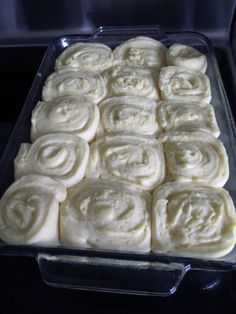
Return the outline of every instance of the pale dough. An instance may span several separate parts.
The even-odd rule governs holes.
[[[0,238],[7,243],[18,245],[29,244],[41,244],[46,245],[59,244],[58,220],[59,210],[59,202],[63,202],[66,197],[66,189],[63,184],[50,178],[45,176],[35,175],[30,174],[16,181],[5,191],[0,201]]]
[[[234,206],[231,198],[228,192],[221,188],[216,188],[194,184],[189,184],[169,183],[161,186],[154,191],[152,213],[152,250],[156,252],[167,252],[174,255],[180,255],[189,257],[210,258],[219,258],[229,253],[234,247],[236,240],[236,215]]]
[[[61,204],[60,213],[60,240],[65,245],[73,245],[81,247],[110,249],[112,250],[137,251],[150,252],[150,216],[151,196],[149,193],[136,190],[130,186],[103,179],[91,179],[89,180],[84,180],[76,186],[68,190],[68,195],[66,200]]]

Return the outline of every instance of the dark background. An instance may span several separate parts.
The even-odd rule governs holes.
[[[77,1],[69,0],[0,0],[0,153],[1,155],[15,124],[35,75],[49,42],[56,37],[67,34],[87,34],[92,33],[101,25],[110,26],[133,25],[160,25],[165,32],[192,30],[203,33],[210,38],[214,46],[221,74],[232,111],[236,118],[235,104],[236,100],[235,33],[235,0],[192,0],[86,0]],[[183,314],[188,313],[236,313],[236,271],[215,275],[209,279],[204,274],[191,272],[187,274],[176,293],[172,296],[167,298],[144,296],[123,295],[54,288],[47,286],[42,280],[36,260],[30,257],[0,256],[0,314],[17,313],[91,313],[95,312],[112,313],[173,313],[179,311]],[[212,284],[212,289],[206,289],[206,283]]]

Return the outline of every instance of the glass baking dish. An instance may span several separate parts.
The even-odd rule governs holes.
[[[0,254],[33,256],[37,259],[43,280],[50,285],[88,290],[118,292],[136,294],[166,296],[174,293],[186,273],[192,270],[201,270],[205,273],[209,271],[228,271],[236,269],[236,248],[228,255],[219,259],[206,259],[178,257],[169,254],[145,253],[130,253],[101,250],[82,249],[62,246],[13,246],[0,241]],[[229,159],[230,177],[225,187],[229,192],[236,206],[236,187],[234,183],[236,176],[236,129],[224,89],[213,49],[209,40],[201,34],[192,32],[187,32],[164,34],[158,26],[148,26],[144,27],[101,27],[92,35],[78,35],[66,36],[56,39],[48,48],[41,65],[37,73],[19,118],[0,162],[0,196],[14,180],[14,159],[22,142],[30,142],[31,112],[39,99],[40,101],[42,88],[46,78],[53,70],[55,60],[65,47],[77,42],[96,42],[103,43],[113,48],[132,37],[143,35],[148,36],[161,41],[164,45],[168,46],[176,42],[186,44],[195,47],[207,56],[208,65],[207,74],[211,81],[212,93],[212,103],[221,133],[220,138],[224,143]]]

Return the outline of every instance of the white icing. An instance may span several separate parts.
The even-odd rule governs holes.
[[[165,165],[162,147],[159,141],[154,138],[150,137],[130,135],[120,133],[120,134],[101,137],[91,144],[90,149],[90,155],[88,165],[86,169],[86,177],[101,177],[129,183],[136,185],[136,186],[145,190],[152,190],[163,181],[165,173]]]
[[[160,133],[160,129],[158,124],[156,115],[157,103],[153,100],[149,98],[145,97],[135,96],[123,96],[117,97],[108,98],[103,101],[99,104],[99,108],[101,113],[101,117],[98,130],[98,134],[123,132],[134,133],[142,135],[151,135],[155,136]]]
[[[36,175],[28,175],[14,182],[4,193],[0,201],[0,238],[4,241],[11,244],[58,244],[59,241],[58,228],[59,202],[63,202],[66,197],[66,190],[63,184],[48,177]]]
[[[210,133],[197,131],[195,132],[168,132],[160,136],[160,141],[164,143],[164,152],[166,160],[166,181],[193,182],[209,185],[209,186],[222,187],[228,179],[229,175],[229,167],[227,154],[222,142],[214,137]]]
[[[68,194],[67,198],[62,204],[60,210],[60,239],[63,244],[68,245],[74,245],[84,247],[109,249],[131,251],[150,251],[150,217],[149,219],[151,201],[151,197],[149,193],[139,191],[129,186],[102,179],[94,179],[89,180],[84,180],[76,186],[68,190]]]
[[[33,141],[44,134],[61,132],[63,130],[64,133],[74,134],[82,138],[87,141],[90,141],[94,138],[99,121],[100,113],[98,107],[92,102],[88,100],[82,96],[66,96],[64,97],[56,98],[48,102],[38,102],[34,110],[33,111],[31,121],[32,125],[31,130],[31,138]]]
[[[161,69],[159,77],[159,83],[158,83],[161,94],[162,99],[167,99],[186,100],[209,103],[211,100],[211,91],[209,78],[204,74],[198,71],[194,71],[183,67],[175,66],[169,66]]]
[[[169,48],[166,55],[167,64],[170,65],[186,67],[187,68],[205,73],[207,68],[207,61],[206,56],[196,49],[192,47],[177,43],[169,47]]]
[[[216,188],[194,184],[184,184],[170,183],[159,187],[154,193],[153,199],[152,220],[152,250],[159,252],[169,252],[175,255],[191,256],[211,258],[216,258],[224,256],[232,250],[236,241],[236,217],[234,205],[227,191],[221,188]]]
[[[89,146],[87,142],[77,136],[64,133],[56,133],[52,134],[44,135],[39,138],[32,144],[25,143],[21,144],[18,154],[15,160],[15,177],[18,178],[24,175],[32,173],[40,174],[49,176],[62,182],[67,187],[73,186],[83,179],[89,155]]]

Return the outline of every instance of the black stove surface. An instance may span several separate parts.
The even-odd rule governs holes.
[[[190,271],[186,276],[175,294],[167,298],[163,297],[139,296],[83,291],[49,287],[42,281],[36,260],[30,257],[10,256],[0,256],[0,280],[1,284],[0,305],[0,314],[17,313],[89,313],[95,312],[112,313],[159,313],[164,314],[181,312],[182,314],[189,313],[219,313],[230,314],[236,313],[236,271],[221,273],[210,273],[210,277],[198,272]],[[0,97],[1,101],[0,112],[0,155],[1,155],[12,131],[44,53],[47,47],[29,47],[12,47],[0,48]],[[232,65],[232,56],[226,42],[220,42],[215,45],[215,50],[223,81],[234,116],[236,118],[236,111],[233,105],[236,98],[236,89],[234,85],[236,81],[234,76],[236,71]]]
[[[212,288],[206,289],[201,285],[193,282],[191,272],[190,277],[186,276],[176,293],[169,297],[160,297],[138,296],[73,290],[49,287],[42,280],[39,271],[37,263],[33,258],[25,257],[1,256],[0,261],[1,295],[1,305],[0,314],[17,313],[92,313],[96,312],[109,313],[154,313],[168,314],[171,313],[193,314],[198,313],[231,314],[236,313],[236,272],[225,273],[219,277],[216,275]]]

